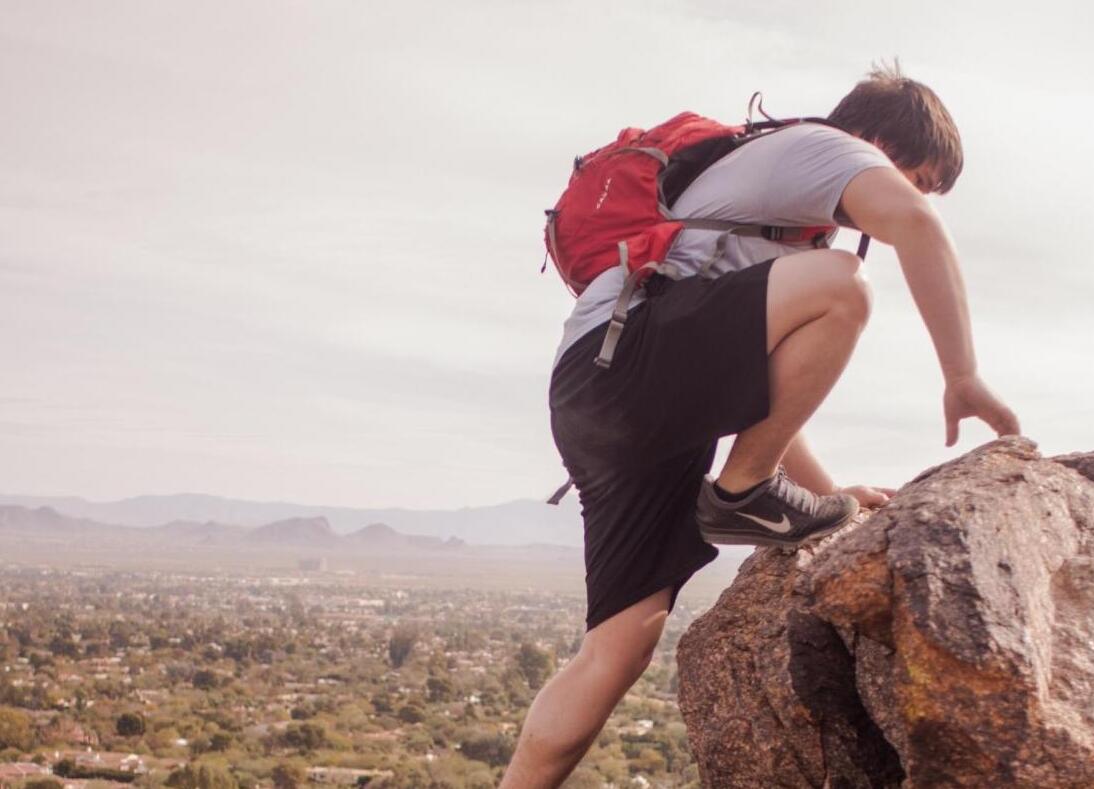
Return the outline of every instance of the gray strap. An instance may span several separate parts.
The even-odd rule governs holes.
[[[574,481],[572,476],[568,476],[566,482],[556,490],[554,494],[547,500],[547,503],[556,506],[560,503],[562,499],[574,485]]]
[[[733,233],[732,229],[719,235],[715,247],[712,253],[703,264],[698,273],[699,277],[709,278],[712,269],[716,262],[724,257],[728,239]]]
[[[699,270],[699,276],[707,277],[717,261],[724,256],[729,237],[732,235],[764,238],[775,241],[802,241],[801,228],[757,225],[744,225],[722,220],[698,218],[679,219],[687,229],[714,230],[724,231],[718,236],[714,251]]]
[[[599,355],[595,358],[594,363],[599,367],[603,369],[608,369],[614,357],[614,354],[620,338],[623,326],[623,321],[617,321],[613,319],[609,324]]]
[[[616,348],[618,344],[627,315],[627,309],[637,285],[638,270],[627,275],[622,289],[614,305],[611,319],[599,354],[594,361],[597,366],[606,369],[610,366]],[[624,271],[628,270],[629,253],[625,241],[618,242],[620,264]]]
[[[688,229],[717,230],[740,236],[759,237],[776,242],[793,243],[798,243],[811,240],[803,235],[804,230],[811,229],[798,226],[757,225],[738,224],[731,221],[703,218],[672,219],[681,223]]]
[[[683,275],[675,265],[667,263],[646,264],[653,267],[655,272],[673,280],[678,280],[683,279]]]
[[[730,221],[707,218],[684,218],[673,220],[681,222],[686,229],[715,230],[748,236],[762,236],[764,226],[741,224]]]
[[[619,257],[620,265],[626,273],[628,269],[629,255],[629,250],[625,241],[620,241],[617,245],[619,253]]]
[[[628,308],[640,281],[645,275],[647,269],[651,269],[655,272],[675,280],[681,278],[681,273],[674,265],[651,261],[628,274],[621,292],[614,305],[612,316],[599,353],[595,360],[595,364],[602,369],[608,369],[612,361],[628,316]],[[621,266],[627,269],[628,253],[625,242],[619,242]]]
[[[641,147],[636,146],[632,147],[619,148],[619,152],[633,151],[643,153],[657,159],[663,167],[667,166],[669,161],[669,156],[659,149],[654,147]]]

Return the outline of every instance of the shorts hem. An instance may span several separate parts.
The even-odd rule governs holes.
[[[667,613],[671,613],[674,609],[678,595],[682,588],[690,579],[693,575],[716,558],[716,556],[705,557],[692,565],[688,569],[674,573],[660,580],[644,585],[621,599],[621,604],[614,606],[605,613],[586,618],[586,632],[649,596],[663,589],[671,587],[669,605]]]

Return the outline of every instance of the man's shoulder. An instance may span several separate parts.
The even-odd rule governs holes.
[[[815,122],[802,122],[770,132],[742,146],[717,163],[728,172],[738,173],[747,178],[751,175],[768,178],[781,173],[797,179],[815,178],[825,182],[846,172],[856,172],[867,167],[893,165],[887,155],[872,143],[833,126]]]
[[[700,175],[679,197],[672,207],[675,216],[704,216],[751,224],[802,226],[837,224],[836,212],[842,193],[848,182],[864,169],[893,165],[882,151],[867,141],[825,124],[806,122],[776,130],[747,143],[715,163]],[[682,255],[689,242],[694,242],[698,254],[709,254],[709,233],[685,230],[675,247]]]
[[[680,199],[688,213],[699,209],[710,199],[709,190],[714,189],[719,195],[727,189],[755,191],[785,190],[792,187],[794,192],[809,191],[809,184],[814,183],[819,188],[829,186],[849,173],[853,174],[867,167],[892,165],[885,153],[871,143],[835,127],[815,122],[802,122],[766,133],[744,144],[720,159],[698,177]]]
[[[759,138],[752,143],[741,148],[742,153],[750,147],[757,149],[768,146],[826,148],[857,150],[868,154],[885,156],[883,152],[871,143],[834,126],[818,122],[806,121],[769,132]]]

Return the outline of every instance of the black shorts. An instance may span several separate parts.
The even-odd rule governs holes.
[[[694,277],[675,282],[658,276],[647,286],[648,299],[630,312],[610,369],[604,370],[593,364],[607,329],[607,323],[585,334],[564,353],[552,375],[549,398],[554,441],[580,495],[584,525],[588,630],[662,588],[672,587],[670,610],[681,587],[694,573],[717,556],[717,549],[701,540],[693,512],[702,478],[710,469],[718,438],[736,433],[767,417],[769,405],[766,341],[766,296],[771,260],[712,280]]]

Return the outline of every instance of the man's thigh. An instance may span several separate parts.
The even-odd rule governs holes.
[[[772,264],[768,279],[767,300],[767,353],[771,353],[785,337],[801,326],[825,314],[835,302],[864,289],[865,284],[860,272],[861,260],[854,254],[846,251],[825,249],[808,251],[778,258]]]

